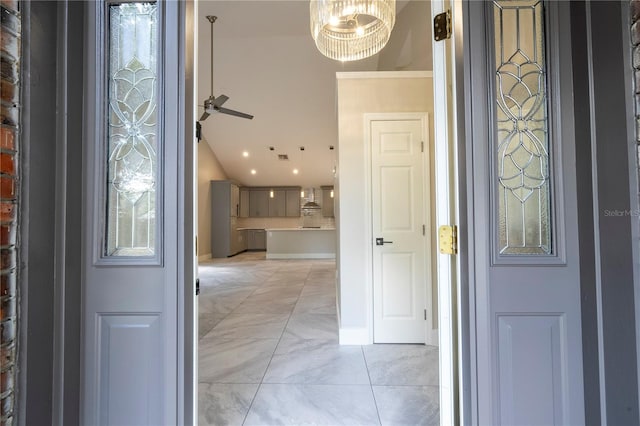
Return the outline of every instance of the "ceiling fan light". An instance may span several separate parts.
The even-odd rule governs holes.
[[[317,47],[322,54],[332,59],[342,61],[352,61],[367,58],[377,53],[385,46],[388,41],[395,22],[396,0],[310,0],[310,25],[311,33]]]

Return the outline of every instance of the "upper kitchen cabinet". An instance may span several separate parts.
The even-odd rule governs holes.
[[[322,186],[322,213],[323,217],[334,217],[334,186]]]
[[[300,188],[296,189],[286,189],[286,217],[300,217]]]
[[[278,189],[279,190],[271,190],[269,199],[268,203],[269,211],[269,217],[281,217],[286,216],[286,191]]]
[[[272,188],[266,187],[244,187],[239,190],[240,196],[240,208],[239,206],[240,217],[300,217],[300,187],[276,187]]]
[[[249,217],[269,217],[269,189],[255,189],[251,188],[249,195]]]
[[[245,218],[249,217],[250,213],[249,209],[250,201],[250,191],[247,187],[242,187],[239,192],[240,200],[240,212],[239,217]]]

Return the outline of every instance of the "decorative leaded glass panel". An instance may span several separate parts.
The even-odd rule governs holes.
[[[125,3],[109,6],[108,91],[108,153],[106,243],[106,256],[153,256],[156,251],[156,223],[158,164],[157,87],[157,5],[153,3]]]
[[[497,159],[496,167],[498,192],[498,217],[499,253],[511,255],[547,255],[552,253],[551,230],[549,159],[549,138],[547,114],[547,101],[543,2],[539,0],[494,0],[493,4],[496,66],[496,91]]]

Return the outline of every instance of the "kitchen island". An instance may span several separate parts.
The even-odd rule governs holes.
[[[336,255],[336,228],[266,228],[267,240],[267,248],[266,259],[335,259]]]

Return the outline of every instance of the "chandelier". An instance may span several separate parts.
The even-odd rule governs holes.
[[[363,59],[378,53],[386,44],[389,39],[395,20],[395,0],[310,0],[310,22],[311,32],[317,47],[322,54],[332,59],[342,61],[351,61]]]

